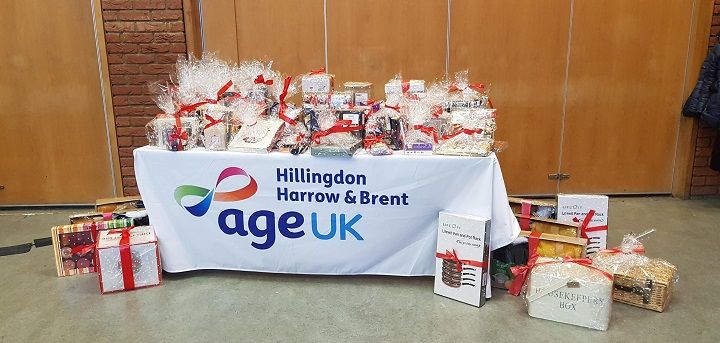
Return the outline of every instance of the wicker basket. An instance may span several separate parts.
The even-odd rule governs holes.
[[[665,263],[660,263],[656,260],[652,260],[644,266],[631,267],[625,274],[614,274],[614,286],[613,297],[614,301],[620,302],[643,308],[661,312],[665,310],[671,298],[676,272],[675,266]]]

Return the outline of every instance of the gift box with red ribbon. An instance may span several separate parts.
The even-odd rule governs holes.
[[[486,289],[488,282],[488,275],[490,220],[486,218],[469,215],[446,212],[440,212],[439,221],[434,290],[435,294],[443,296],[475,306],[480,307],[484,305],[486,297]]]
[[[55,226],[51,228],[51,236],[53,243],[56,266],[58,276],[68,276],[81,274],[92,273],[96,271],[96,264],[94,254],[97,233],[103,230],[133,226],[133,219],[128,218],[126,219],[120,219],[94,222],[94,221],[68,225]]]
[[[96,256],[100,288],[102,294],[161,285],[161,267],[156,235],[153,226],[140,226],[113,230],[101,231],[98,237]]]
[[[588,245],[587,250],[588,256],[592,256],[600,250],[607,248],[608,218],[608,214],[609,200],[607,196],[601,195],[558,194],[557,199],[558,209],[557,220],[561,222],[581,224],[580,237],[588,239]]]
[[[613,275],[592,266],[590,259],[578,259],[566,258],[562,260],[539,258],[536,263],[529,267],[529,275],[525,289],[525,298],[529,316],[606,331],[610,322],[612,303]]]

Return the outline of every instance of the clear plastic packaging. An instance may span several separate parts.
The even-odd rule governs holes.
[[[614,298],[617,301],[663,313],[669,303],[674,287],[678,280],[677,268],[665,260],[646,257],[644,253],[644,247],[638,238],[648,233],[640,235],[629,234],[624,236],[621,246],[615,249],[604,249],[593,256],[593,265],[615,275]]]
[[[378,137],[382,136],[388,147],[394,150],[402,150],[404,146],[405,129],[407,121],[405,117],[401,115],[400,110],[396,107],[391,106],[387,104],[375,112],[369,115],[368,119],[365,125],[366,138]]]
[[[203,129],[203,142],[206,150],[213,151],[220,151],[227,150],[228,130],[228,119],[231,115],[231,111],[227,107],[215,104],[208,104],[203,107],[202,112],[204,116]]]
[[[372,83],[368,82],[345,82],[344,85],[345,90],[352,92],[353,96],[353,104],[356,106],[369,106],[369,100],[371,99]]]
[[[160,259],[157,248],[157,239],[152,226],[141,226],[128,229],[101,231],[98,237],[97,251],[98,261],[98,273],[102,293],[107,293],[161,285],[161,274]]]
[[[525,288],[525,298],[529,316],[600,330],[607,330],[611,318],[613,279],[612,275],[590,265],[590,259],[575,260],[571,259],[559,260],[540,258],[531,269]]]
[[[302,76],[302,80],[301,87],[303,93],[328,93],[333,90],[334,82],[334,75],[325,73],[325,67],[317,70],[313,70],[309,73]]]
[[[162,117],[154,119],[154,131],[157,135],[158,143],[164,148],[171,151],[178,151],[189,150],[196,147],[199,137],[199,125],[197,117],[182,117],[177,115],[170,117]]]
[[[348,120],[334,120],[335,116],[331,111],[323,111],[318,118],[319,127],[322,129],[312,135],[311,155],[316,156],[351,157],[361,146],[362,140],[352,133],[362,130],[362,126],[354,125]]]
[[[451,112],[452,119],[453,133],[442,137],[442,141],[436,151],[437,154],[451,155],[476,156],[487,156],[493,152],[494,134],[496,128],[495,119],[495,110],[481,109],[465,109],[461,110],[455,110]]]

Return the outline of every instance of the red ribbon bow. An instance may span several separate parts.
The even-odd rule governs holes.
[[[487,267],[488,265],[487,261],[480,261],[463,259],[459,259],[454,248],[452,251],[446,250],[445,254],[441,253],[436,253],[437,258],[445,259],[449,259],[455,261],[456,269],[458,272],[462,272],[463,265],[468,265],[483,268]]]
[[[184,150],[183,146],[182,141],[188,141],[188,136],[186,131],[182,128],[182,124],[180,119],[180,115],[175,114],[176,122],[173,133],[171,131],[169,139],[172,141],[178,141],[178,151]]]
[[[602,231],[607,231],[608,227],[607,225],[597,226],[599,227],[588,228],[589,225],[593,217],[596,212],[595,210],[590,210],[584,219],[580,226],[580,236],[583,238],[588,239],[588,245],[590,242],[587,232]],[[573,220],[575,222],[579,222],[579,220],[576,216]]]
[[[119,244],[120,256],[123,279],[124,286],[124,290],[131,290],[135,288],[133,265],[132,256],[130,248],[130,232],[135,226],[116,230],[109,230],[107,234],[120,234],[121,238]]]
[[[279,97],[280,108],[278,114],[279,118],[292,126],[298,125],[297,122],[293,119],[284,114],[287,110],[288,106],[285,101],[292,78],[293,77],[289,76],[284,80],[283,90]]]
[[[94,244],[75,246],[77,247],[72,248],[71,253],[71,254],[75,254],[84,255],[95,250],[96,244],[92,243]]]
[[[348,132],[357,131],[362,130],[363,127],[359,125],[351,126],[351,120],[339,120],[335,125],[327,130],[316,132],[313,136],[313,140],[316,144],[320,144],[320,138],[328,135],[333,133]]]
[[[311,71],[309,75],[314,75],[321,74],[325,73],[326,69],[324,68],[320,68],[322,69],[312,70]]]
[[[385,108],[388,108],[394,110],[399,113],[400,113],[399,105],[395,106],[390,106],[392,105],[385,104]]]
[[[367,149],[371,148],[374,144],[378,143],[382,143],[385,144],[384,138],[390,136],[387,134],[383,134],[375,136],[370,136],[364,139],[364,148]]]
[[[436,118],[443,114],[443,108],[437,105],[433,105],[431,108],[431,114]]]
[[[267,85],[271,85],[275,82],[271,79],[269,80],[265,80],[263,75],[261,74],[259,75],[258,75],[254,81],[255,84],[262,84]]]
[[[426,127],[422,125],[414,125],[412,129],[420,131],[428,136],[429,136],[433,137],[434,143],[438,144],[438,133],[436,128],[434,127]]]
[[[528,236],[529,258],[527,264],[524,266],[514,266],[510,268],[511,272],[515,277],[509,290],[509,293],[518,296],[523,285],[530,271],[533,267],[539,257],[537,250],[539,239],[542,233],[540,232],[533,232]]]
[[[204,126],[204,129],[207,129],[213,126],[224,122],[225,118],[225,117],[224,113],[219,119],[215,119],[211,116],[207,114],[205,114],[205,119],[209,121],[209,123]]]
[[[442,139],[445,140],[453,138],[461,134],[466,134],[471,136],[474,134],[479,134],[483,132],[483,130],[479,128],[473,130],[465,128],[462,128],[457,132],[453,134],[443,136]]]

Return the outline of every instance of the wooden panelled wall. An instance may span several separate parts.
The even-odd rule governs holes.
[[[422,1],[400,0],[280,0],[276,1],[224,0],[202,1],[202,12],[193,10],[200,1],[185,0],[186,10],[199,16],[186,21],[189,52],[216,52],[223,58],[236,61],[254,59],[273,60],[275,69],[295,76],[324,66],[336,76],[336,89],[346,81],[371,81],[375,87],[374,98],[384,98],[383,83],[401,71],[404,78],[436,80],[460,70],[469,70],[471,82],[489,84],[494,104],[500,111],[498,139],[510,141],[510,149],[499,154],[509,194],[550,194],[558,192],[623,193],[676,193],[681,196],[689,190],[688,164],[692,166],[693,125],[684,124],[679,114],[685,95],[689,92],[687,79],[695,79],[704,55],[695,42],[707,42],[710,21],[696,21],[712,12],[712,1],[636,0],[555,0],[542,2],[526,0],[434,0]],[[548,180],[548,174],[570,174],[569,180]]]

